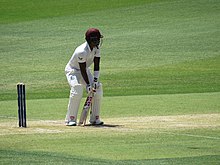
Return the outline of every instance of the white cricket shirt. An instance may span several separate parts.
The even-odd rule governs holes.
[[[65,73],[68,73],[73,71],[74,70],[80,70],[79,63],[83,63],[86,62],[86,68],[90,67],[93,62],[95,56],[96,57],[100,57],[100,49],[97,49],[95,46],[91,52],[91,50],[87,42],[85,42],[76,48],[71,58],[67,64],[65,68]]]

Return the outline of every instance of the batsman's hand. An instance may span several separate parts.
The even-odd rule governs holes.
[[[93,92],[92,91],[92,86],[89,84],[87,84],[86,88],[86,92],[89,93]]]
[[[97,78],[94,78],[92,86],[95,91],[97,91],[95,90],[99,87],[98,86],[99,83]]]

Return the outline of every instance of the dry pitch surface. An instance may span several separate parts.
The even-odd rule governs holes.
[[[194,114],[190,115],[186,115],[166,116],[157,116],[135,117],[113,118],[108,118],[104,120],[106,124],[102,126],[93,126],[87,125],[84,127],[80,126],[74,127],[69,127],[64,125],[64,121],[59,120],[55,121],[51,120],[32,120],[28,121],[28,128],[18,128],[17,120],[14,118],[10,118],[4,121],[1,121],[0,128],[0,135],[26,134],[40,134],[59,133],[88,132],[92,131],[103,132],[115,131],[120,132],[126,132],[124,133],[131,132],[135,133],[142,132],[157,132],[171,134],[175,134],[180,135],[175,130],[199,129],[205,128],[216,129],[220,129],[220,114]],[[192,136],[196,137],[212,139],[216,139],[220,140],[220,137],[207,136],[203,136],[194,134],[181,134],[184,136]]]

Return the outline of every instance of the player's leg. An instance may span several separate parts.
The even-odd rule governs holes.
[[[94,96],[92,104],[90,118],[90,122],[91,124],[100,125],[104,124],[100,119],[100,115],[101,103],[103,95],[102,85],[100,82],[96,90],[96,94],[95,92]]]
[[[103,95],[102,85],[100,82],[98,85],[95,93],[94,96],[92,103],[90,114],[90,123],[93,124],[98,125],[102,125],[103,123],[100,119],[100,113],[101,103]],[[92,83],[94,78],[90,71],[91,70],[87,70],[88,77],[91,83]]]
[[[83,94],[83,87],[82,85],[78,83],[78,79],[76,75],[67,75],[67,79],[69,83],[71,88],[70,93],[69,102],[66,117],[65,121],[67,126],[73,126],[77,125],[77,117],[78,111]]]

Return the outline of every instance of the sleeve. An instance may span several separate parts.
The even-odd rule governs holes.
[[[101,57],[100,54],[100,49],[96,49],[95,57]]]
[[[77,54],[77,59],[78,63],[82,63],[86,62],[86,54],[82,53],[78,53],[80,54]]]

